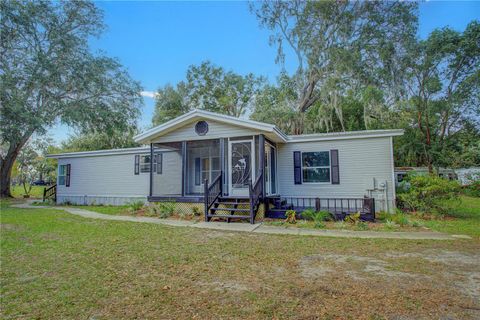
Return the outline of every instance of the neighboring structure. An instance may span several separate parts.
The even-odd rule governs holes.
[[[394,172],[395,170],[395,183],[398,188],[399,183],[402,182],[407,175],[413,173],[421,175],[427,175],[429,172],[428,167],[395,167]],[[445,178],[449,180],[457,180],[458,176],[456,170],[448,168],[438,168],[438,175]]]
[[[471,183],[476,180],[480,179],[480,167],[472,167],[468,168],[461,168],[457,169],[445,168],[438,168],[438,175],[445,178],[449,180],[457,180],[463,185],[467,185]],[[395,183],[398,188],[399,183],[402,182],[406,175],[410,173],[413,173],[421,175],[425,175],[429,172],[427,167],[395,167]]]
[[[343,215],[358,211],[371,214],[375,207],[372,199],[376,199],[376,209],[390,211],[394,208],[395,193],[392,137],[402,135],[403,130],[380,130],[288,136],[272,125],[199,110],[195,110],[136,136],[135,140],[150,147],[57,154],[49,156],[58,159],[59,170],[56,193],[58,203],[70,202],[80,204],[121,204],[138,199],[152,201],[174,201],[185,210],[190,210],[194,206],[207,213],[206,220],[220,216],[228,220],[241,217],[252,221],[258,213],[281,217],[287,209],[302,210],[309,207],[328,210],[338,215]]]
[[[465,168],[455,169],[455,172],[458,178],[459,182],[463,185],[467,185],[477,180],[480,180],[480,167],[471,167],[469,168]]]

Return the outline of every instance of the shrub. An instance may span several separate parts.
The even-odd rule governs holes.
[[[354,225],[358,224],[360,221],[360,212],[355,213],[351,214],[350,214],[345,217],[344,221]]]
[[[327,221],[331,219],[331,214],[327,211],[320,211],[316,212],[312,209],[308,209],[304,211],[303,211],[301,215],[307,220],[311,220],[315,222],[315,227],[318,228],[324,228],[325,226],[324,221]]]
[[[192,212],[194,216],[201,216],[202,213],[201,212],[199,208],[195,206],[192,208]]]
[[[406,178],[410,185],[408,191],[398,194],[399,204],[402,208],[410,211],[426,213],[446,214],[450,208],[452,199],[457,199],[457,196],[460,189],[458,181],[452,181],[433,175],[408,175]]]
[[[159,216],[161,219],[167,218],[173,215],[175,210],[175,203],[173,202],[161,202],[158,204]]]
[[[144,202],[142,201],[134,201],[127,204],[127,205],[130,212],[134,213],[139,210],[144,206]]]
[[[480,197],[480,179],[477,179],[470,184],[463,187],[462,190],[463,193],[468,196],[475,197]]]
[[[296,212],[293,210],[287,210],[285,214],[286,216],[285,222],[287,223],[294,224],[296,223]]]
[[[406,214],[403,212],[399,210],[394,214],[390,215],[390,220],[401,226],[411,225],[410,224],[410,222]]]
[[[385,229],[389,230],[393,230],[398,228],[399,226],[399,225],[392,221],[387,219],[385,223]]]
[[[358,230],[365,231],[365,230],[369,230],[369,226],[368,223],[361,221],[359,222],[358,222],[357,226],[356,226]]]

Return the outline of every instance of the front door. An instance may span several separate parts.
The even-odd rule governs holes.
[[[275,162],[276,154],[276,148],[267,143],[265,145],[265,166],[264,170],[265,182],[265,195],[271,195],[276,194],[276,160]]]
[[[255,161],[254,140],[243,140],[241,141],[229,141],[229,148],[228,167],[229,175],[229,185],[230,195],[235,196],[249,196],[249,183],[255,179]]]

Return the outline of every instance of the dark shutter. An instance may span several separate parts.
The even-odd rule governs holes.
[[[201,179],[200,162],[201,159],[199,158],[195,158],[195,185],[198,186],[201,184],[200,179]]]
[[[71,164],[67,164],[66,167],[66,181],[65,186],[68,187],[70,186],[71,168]]]
[[[140,169],[139,171],[140,165],[140,155],[135,155],[134,172],[135,175],[139,175]]]
[[[332,184],[340,184],[339,167],[339,163],[338,150],[332,150],[330,151],[331,157],[331,167],[332,173],[331,171],[332,180]]]
[[[163,154],[158,154],[156,155],[157,159],[157,166],[156,170],[157,169],[156,173],[158,174],[162,174],[163,166]]]
[[[301,152],[299,151],[295,151],[293,152],[294,164],[294,183],[297,184],[302,184],[302,180],[301,175],[302,177],[301,166]]]

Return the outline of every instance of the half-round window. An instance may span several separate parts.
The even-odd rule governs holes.
[[[208,123],[205,121],[200,121],[196,123],[195,127],[195,131],[198,135],[203,136],[207,134],[208,130]]]

